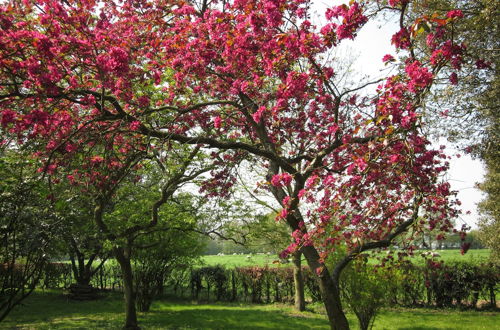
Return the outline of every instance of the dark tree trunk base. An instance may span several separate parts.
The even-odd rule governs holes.
[[[69,288],[69,298],[75,300],[83,301],[90,300],[95,300],[99,298],[99,296],[97,290],[90,285],[76,284],[72,284]]]

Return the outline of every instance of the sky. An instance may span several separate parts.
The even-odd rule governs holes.
[[[458,191],[458,197],[462,204],[461,208],[462,214],[456,223],[456,227],[460,227],[465,223],[473,229],[477,227],[477,222],[479,218],[477,210],[477,204],[484,196],[476,185],[483,180],[485,171],[482,162],[460,152],[452,145],[441,140],[435,143],[437,147],[441,144],[445,144],[447,152],[452,158],[450,161],[450,169],[446,176],[450,183],[452,190]],[[391,22],[377,22],[369,21],[362,29],[359,33],[355,41],[343,41],[344,52],[352,55],[356,58],[353,67],[358,71],[376,78],[388,74],[382,70],[385,68],[382,62],[382,57],[386,54],[391,54],[395,55],[395,50],[389,41],[392,34],[398,30],[398,25],[395,21]],[[315,0],[311,9],[323,18],[323,14],[327,7],[339,4],[343,2],[346,3],[349,1],[321,0]],[[318,18],[313,17],[312,21],[316,23]],[[460,158],[454,156],[458,153],[462,154]]]

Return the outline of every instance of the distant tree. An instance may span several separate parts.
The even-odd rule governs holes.
[[[259,215],[255,216],[255,220],[247,224],[248,235],[247,238],[247,245],[256,252],[271,252],[277,255],[287,247],[290,243],[290,237],[289,230],[285,224],[276,220],[277,213],[271,213],[264,215]]]
[[[105,238],[93,221],[93,201],[91,196],[77,186],[68,184],[64,181],[55,187],[56,191],[53,193],[57,196],[57,200],[54,204],[54,209],[60,220],[60,227],[58,240],[60,241],[59,248],[62,254],[69,256],[73,277],[76,282],[69,287],[73,298],[78,299],[91,299],[96,297],[93,289],[90,284],[93,277],[110,257],[111,251],[105,248]]]
[[[153,300],[163,293],[164,284],[174,269],[190,267],[202,253],[203,244],[201,236],[196,230],[197,224],[196,213],[186,212],[195,201],[188,195],[180,195],[163,207],[160,221],[153,232],[139,237],[134,243],[132,262],[134,273],[135,289],[137,293],[137,304],[139,311],[144,312],[148,311]],[[184,203],[188,207],[183,207]]]
[[[491,258],[495,263],[500,263],[500,157],[498,152],[495,154],[491,153],[485,158],[487,167],[487,171],[484,182],[479,186],[487,195],[486,199],[481,202],[478,206],[482,216],[479,222],[479,233],[478,235],[481,240],[491,251]],[[497,146],[493,148],[498,148],[498,144]]]
[[[248,224],[249,235],[248,236],[248,245],[253,247],[261,251],[272,251],[278,255],[290,244],[290,239],[289,230],[283,222],[276,221],[277,213],[272,213],[267,215],[257,216],[255,221]],[[294,304],[297,311],[305,311],[305,295],[304,290],[305,286],[302,269],[302,254],[300,250],[292,253],[291,257],[294,270]]]
[[[39,175],[33,175],[33,162],[26,158],[26,154],[12,150],[1,150],[0,155],[0,307],[0,321],[4,319],[11,311],[15,307],[31,294],[39,282],[47,264],[53,252],[53,243],[58,229],[57,220],[51,206],[49,193]]]

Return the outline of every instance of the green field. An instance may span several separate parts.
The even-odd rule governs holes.
[[[227,268],[243,267],[256,266],[264,266],[269,265],[271,268],[279,264],[272,262],[278,261],[277,255],[271,254],[272,255],[264,254],[243,254],[241,255],[211,255],[203,256],[202,259],[204,265],[209,266],[221,265]]]
[[[267,265],[271,267],[280,266],[280,267],[287,266],[287,264],[272,263],[278,261],[278,257],[276,255],[258,254],[243,254],[241,255],[211,255],[203,256],[202,260],[205,265],[210,266],[221,265],[227,268],[254,266],[263,266]],[[450,262],[458,261],[477,262],[486,262],[491,252],[487,249],[478,249],[476,250],[469,250],[465,255],[461,255],[460,250],[443,250],[431,251],[439,254],[440,255],[439,259]],[[429,252],[427,251],[416,251],[415,256],[409,259],[416,263],[422,262],[423,258],[419,256],[423,252]],[[375,259],[372,260],[375,264]],[[383,252],[380,253],[382,256]]]
[[[218,304],[198,304],[188,301],[172,300],[161,300],[153,304],[151,313],[139,313],[139,323],[145,329],[329,329],[326,318],[322,313],[314,312],[296,313],[291,307],[282,305]],[[1,329],[120,329],[123,321],[123,306],[120,294],[112,293],[97,301],[79,302],[69,300],[58,291],[41,292],[37,291],[25,301],[23,305],[12,312],[0,325]],[[493,312],[458,311],[423,309],[385,309],[376,319],[374,329],[498,329],[500,322],[500,314]],[[348,317],[353,329],[357,328],[355,316],[349,313]]]

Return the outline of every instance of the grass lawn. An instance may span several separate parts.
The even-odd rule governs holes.
[[[322,314],[309,312],[301,313],[294,312],[291,307],[283,305],[214,304],[198,304],[185,301],[173,301],[163,300],[154,303],[150,313],[139,313],[139,323],[145,329],[329,329],[326,317]],[[0,329],[119,329],[123,321],[123,306],[120,294],[109,294],[97,301],[79,302],[69,300],[58,291],[43,292],[38,291],[28,298],[23,305],[12,312],[0,325]],[[384,309],[376,319],[374,329],[498,329],[500,325],[500,314],[493,312],[458,311],[421,309]],[[353,329],[357,328],[355,316],[349,313],[348,317]]]
[[[440,254],[442,259],[446,261],[477,261],[482,262],[487,261],[490,255],[490,249],[478,249],[470,250],[465,254],[461,256],[460,250],[456,250],[437,250],[436,252]]]
[[[278,264],[273,264],[273,262],[278,260],[277,255],[273,254],[268,255],[266,254],[244,254],[242,255],[207,255],[202,257],[202,261],[203,261],[205,265],[210,266],[220,265],[229,268],[242,267],[259,266],[263,266],[267,265],[270,267],[274,267]]]
[[[277,256],[273,254],[269,255],[265,254],[254,254],[250,255],[244,254],[242,255],[225,255],[221,256],[215,255],[211,255],[203,256],[202,259],[205,265],[210,266],[221,265],[229,268],[251,266],[262,266],[269,265],[269,267],[274,267],[278,265],[281,267],[291,265],[289,264],[276,264],[272,262],[278,260]],[[457,250],[444,250],[430,251],[433,252],[437,252],[444,261],[454,262],[455,261],[482,262],[487,261],[490,254],[489,249],[469,250],[465,255],[461,255],[460,250],[456,249]],[[414,258],[409,259],[417,263],[422,262],[423,259],[419,256],[421,252],[417,251]],[[374,258],[372,262],[376,262]]]

